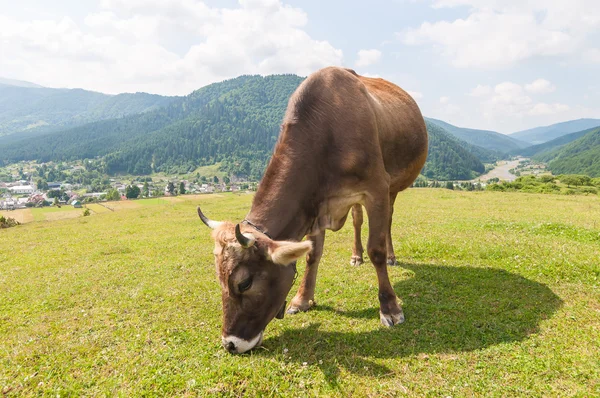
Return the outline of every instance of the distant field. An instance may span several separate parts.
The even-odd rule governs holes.
[[[95,213],[98,214],[109,212],[110,210],[101,204],[93,203],[89,203],[91,204],[86,204],[85,207],[89,209]]]
[[[396,255],[402,266],[389,268],[390,279],[405,308],[406,322],[389,330],[379,325],[376,275],[369,262],[357,268],[349,266],[351,247],[351,221],[338,233],[328,233],[317,285],[315,310],[273,321],[266,329],[264,346],[246,355],[233,356],[225,352],[220,345],[221,290],[215,276],[210,232],[199,221],[195,208],[199,203],[212,219],[242,220],[250,206],[252,195],[177,197],[182,201],[132,202],[138,205],[74,219],[28,224],[0,231],[0,389],[6,396],[374,396],[482,396],[599,396],[600,390],[600,204],[597,196],[572,196],[493,192],[458,192],[441,189],[410,189],[397,199],[393,228]],[[287,301],[296,293],[297,282]]]
[[[60,207],[54,207],[32,208],[31,211],[33,215],[35,221],[52,221],[61,219],[74,218],[82,215],[84,209],[78,209],[69,205],[65,205]]]
[[[0,216],[3,216],[13,218],[17,221],[22,224],[26,223],[31,222],[35,219],[31,211],[31,209],[18,209],[20,210],[8,211],[0,211]]]

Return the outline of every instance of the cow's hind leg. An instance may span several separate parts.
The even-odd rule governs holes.
[[[352,213],[354,232],[354,239],[352,252],[352,256],[350,262],[351,266],[357,266],[363,264],[363,248],[361,238],[361,227],[363,223],[363,213],[361,204],[355,204],[352,208]]]
[[[313,241],[313,249],[306,255],[306,269],[301,284],[297,293],[291,302],[287,312],[289,314],[294,314],[302,311],[306,311],[315,305],[314,294],[318,267],[323,251],[325,231],[322,231],[319,235],[313,236],[309,236],[309,240]]]
[[[380,319],[382,324],[389,327],[404,322],[404,315],[390,282],[388,274],[386,261],[387,253],[386,248],[390,214],[389,198],[387,191],[380,196],[368,197],[365,205],[369,220],[369,236],[367,246],[367,252],[375,268],[378,277],[379,291],[378,297],[380,302]]]
[[[394,205],[396,198],[398,194],[397,192],[393,193],[390,193],[389,197],[390,199],[389,205],[390,207],[390,211],[388,227],[388,231],[386,243],[387,251],[387,264],[393,266],[398,265],[395,255],[392,241],[392,237],[391,228],[394,209]]]

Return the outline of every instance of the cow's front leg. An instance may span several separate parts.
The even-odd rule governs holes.
[[[361,204],[357,204],[352,207],[352,213],[354,232],[354,239],[351,259],[349,263],[353,266],[357,266],[363,264],[363,248],[361,238],[361,229],[363,222],[363,213]]]
[[[380,302],[380,319],[382,324],[389,327],[404,322],[404,315],[390,282],[387,270],[387,252],[386,242],[389,223],[390,212],[387,191],[383,198],[385,199],[378,201],[375,196],[367,200],[366,207],[369,218],[369,236],[367,246],[367,252],[375,268],[377,274],[379,289],[378,297]]]
[[[306,261],[306,269],[299,289],[296,295],[291,302],[287,312],[289,314],[294,314],[300,311],[306,311],[315,305],[314,293],[316,284],[317,273],[319,262],[323,252],[325,233],[323,230],[319,235],[313,236],[309,236],[309,240],[313,242],[313,250],[307,254]]]
[[[394,211],[394,206],[396,198],[398,194],[397,192],[393,193],[390,193],[390,204],[389,202],[390,210],[389,219],[387,233],[387,264],[391,266],[399,265],[395,256],[392,239],[392,219]]]

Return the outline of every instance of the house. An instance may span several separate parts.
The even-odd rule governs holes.
[[[18,186],[9,187],[8,189],[11,193],[16,194],[32,194],[35,190],[33,186],[27,185],[16,185]]]
[[[74,208],[82,208],[81,202],[79,200],[75,200],[70,204],[72,204]]]

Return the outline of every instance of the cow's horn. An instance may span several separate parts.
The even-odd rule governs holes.
[[[223,222],[215,221],[208,219],[202,212],[199,206],[198,205],[197,210],[198,214],[203,223],[207,226],[212,229],[214,229],[218,227],[223,224]]]
[[[236,224],[235,230],[236,238],[243,248],[248,248],[252,246],[253,246],[255,242],[255,237],[251,234],[242,234],[241,232],[240,225]]]

